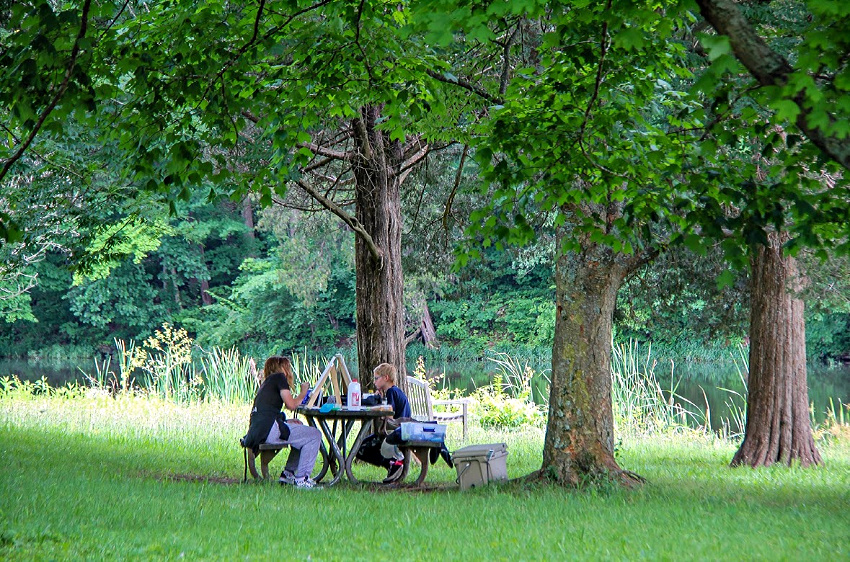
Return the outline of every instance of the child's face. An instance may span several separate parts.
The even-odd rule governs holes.
[[[379,375],[374,378],[376,388],[382,392],[389,388],[391,385],[388,378],[384,375]]]

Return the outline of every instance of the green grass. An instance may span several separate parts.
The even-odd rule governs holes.
[[[434,560],[681,559],[685,560],[846,559],[850,556],[850,444],[845,430],[820,445],[826,464],[818,469],[780,468],[761,470],[727,468],[735,445],[704,434],[693,433],[624,438],[617,451],[621,465],[646,477],[649,483],[639,489],[596,488],[576,491],[551,486],[516,483],[460,493],[452,484],[456,474],[441,463],[428,476],[435,489],[425,492],[344,485],[307,493],[269,483],[240,484],[243,457],[236,441],[244,433],[249,407],[211,403],[178,405],[151,398],[124,396],[113,398],[91,391],[74,399],[18,393],[0,398],[0,558],[12,560],[80,559],[329,560]],[[489,431],[473,425],[468,443],[508,442],[508,472],[513,479],[539,468],[544,432],[531,428],[509,432]],[[461,447],[459,424],[449,425],[449,447]],[[381,476],[368,467],[356,466],[356,474]],[[281,470],[283,458],[273,460],[272,469]]]

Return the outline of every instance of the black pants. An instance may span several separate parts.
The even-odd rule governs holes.
[[[356,458],[370,464],[388,469],[391,464],[391,459],[385,458],[381,453],[381,445],[384,437],[374,434],[365,438],[356,456]]]

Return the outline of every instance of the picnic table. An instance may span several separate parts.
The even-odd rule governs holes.
[[[352,483],[359,483],[352,471],[351,466],[365,438],[370,434],[373,421],[393,416],[392,406],[385,406],[363,407],[356,409],[345,407],[324,412],[318,407],[300,406],[295,412],[304,416],[309,424],[320,429],[328,445],[329,455],[325,458],[326,468],[331,470],[334,478],[327,484],[332,487],[342,478],[343,470]],[[347,440],[356,422],[360,422],[360,428],[354,443],[348,449]],[[335,433],[339,426],[339,436]],[[323,467],[322,476],[326,473]],[[333,421],[333,427],[328,423]]]

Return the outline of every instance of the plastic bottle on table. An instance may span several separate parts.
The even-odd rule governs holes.
[[[348,409],[361,409],[361,388],[359,383],[357,379],[352,379],[352,380],[348,387],[347,403]]]

